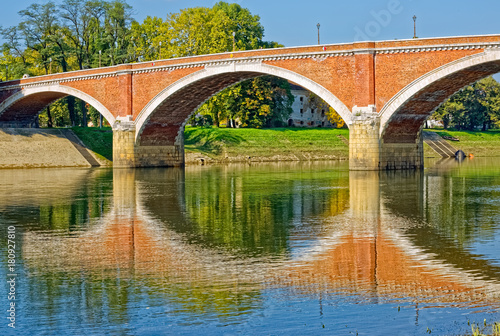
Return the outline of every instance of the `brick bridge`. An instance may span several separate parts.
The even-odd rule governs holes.
[[[204,101],[224,88],[244,80],[267,74],[293,81],[321,97],[340,114],[350,129],[350,166],[352,170],[413,169],[423,167],[423,147],[420,135],[425,120],[442,102],[459,89],[482,78],[500,72],[500,35],[418,39],[256,50],[181,58],[123,65],[42,76],[0,83],[0,127],[29,127],[46,105],[67,95],[72,95],[85,101],[97,109],[113,127],[114,167],[178,166],[184,163],[183,130],[187,119]]]

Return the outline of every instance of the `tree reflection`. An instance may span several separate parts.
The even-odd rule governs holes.
[[[85,175],[73,183],[58,185],[63,198],[44,193],[14,200],[2,199],[2,209],[8,209],[9,224],[31,213],[36,220],[17,224],[23,232],[21,257],[26,277],[26,291],[22,300],[36,308],[27,318],[44,330],[56,330],[70,321],[78,326],[120,326],[122,334],[129,331],[125,323],[138,323],[146,314],[145,307],[151,308],[157,318],[180,324],[213,319],[225,323],[241,323],[263,309],[270,291],[277,288],[287,295],[319,296],[324,300],[336,300],[335,295],[341,295],[350,300],[376,303],[386,298],[434,304],[492,305],[500,282],[500,269],[481,255],[472,253],[466,248],[481,238],[493,236],[498,229],[499,191],[500,180],[469,178],[463,169],[442,174],[397,172],[349,172],[341,166],[324,163],[315,164],[203,167],[183,169],[120,169]],[[4,181],[1,188],[15,194],[15,188],[9,189]],[[455,206],[467,208],[453,212]]]
[[[314,169],[300,164],[274,165],[269,164],[248,169],[246,173],[241,174],[241,166],[231,167],[216,167],[212,169],[189,169],[185,181],[185,222],[175,223],[165,220],[174,230],[188,236],[191,242],[224,249],[247,256],[266,255],[284,255],[289,253],[289,238],[307,221],[308,234],[315,236],[322,232],[322,218],[337,215],[345,211],[349,205],[348,172],[343,170],[332,170],[326,165],[315,165],[321,169]],[[145,205],[156,215],[163,213],[156,208],[151,207],[149,201]],[[157,193],[156,198],[164,197],[165,193]],[[165,204],[166,200],[155,204]],[[311,222],[311,218],[318,219]]]

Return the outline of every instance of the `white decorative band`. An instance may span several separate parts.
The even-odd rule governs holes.
[[[483,43],[473,44],[468,43],[464,44],[458,44],[444,45],[446,44],[427,46],[414,46],[410,47],[406,46],[404,47],[378,48],[374,51],[378,54],[405,53],[420,52],[439,51],[462,50],[474,50],[478,49],[483,50],[491,49],[500,47],[500,43]]]

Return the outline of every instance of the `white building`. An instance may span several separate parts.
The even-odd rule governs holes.
[[[291,88],[291,92],[295,98],[294,102],[292,106],[293,111],[288,120],[288,126],[303,127],[333,127],[330,121],[329,122],[326,115],[327,109],[311,109],[308,103],[309,91],[293,83],[290,83]]]

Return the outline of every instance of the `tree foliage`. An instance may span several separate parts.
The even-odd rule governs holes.
[[[213,7],[195,7],[168,14],[165,18],[147,17],[141,24],[132,18],[132,7],[123,0],[63,0],[58,6],[53,0],[42,4],[34,3],[18,13],[22,21],[16,26],[0,29],[0,33],[5,41],[1,49],[0,64],[0,80],[9,80],[19,78],[26,74],[33,76],[141,61],[150,61],[155,59],[180,57],[282,46],[277,43],[263,41],[264,30],[259,17],[236,3],[217,2]],[[289,115],[293,98],[285,80],[267,77],[254,79],[234,86],[210,99],[200,110],[205,115],[204,122],[210,121],[217,125],[229,117],[229,124],[249,127],[263,127],[277,125]],[[52,126],[75,125],[86,126],[89,120],[96,124],[96,111],[87,104],[73,97],[67,97],[43,112],[40,120],[42,125]]]
[[[327,103],[323,99],[317,95],[309,91],[306,101],[304,105],[304,110],[307,110],[309,108],[313,110],[322,110],[326,111],[325,114],[328,120],[333,125],[338,128],[347,127],[344,121],[338,113]]]
[[[292,112],[292,106],[294,99],[290,89],[290,85],[286,80],[270,76],[263,76],[254,79],[245,81],[241,83],[226,89],[217,95],[208,100],[199,110],[200,115],[210,115],[214,125],[218,127],[222,120],[227,120],[227,127],[247,127],[258,128],[283,126],[284,122]]]
[[[219,2],[211,8],[201,7],[184,9],[179,13],[169,14],[165,20],[155,17],[147,17],[142,24],[133,23],[133,38],[136,42],[134,53],[142,60],[152,60],[160,58],[182,57],[223,52],[255,49],[281,46],[275,42],[263,42],[264,29],[260,22],[260,18],[238,4],[230,4],[223,2]],[[202,125],[210,123],[218,127],[226,119],[228,126],[254,127],[258,128],[279,125],[290,115],[293,98],[288,83],[281,79],[266,76],[243,82],[224,90],[207,101],[197,112],[205,117],[193,117],[190,123]]]
[[[436,110],[431,119],[442,121],[444,128],[453,127],[459,130],[474,130],[480,128],[484,131],[493,127],[500,127],[500,85],[493,77],[488,77],[462,89],[455,94]]]

